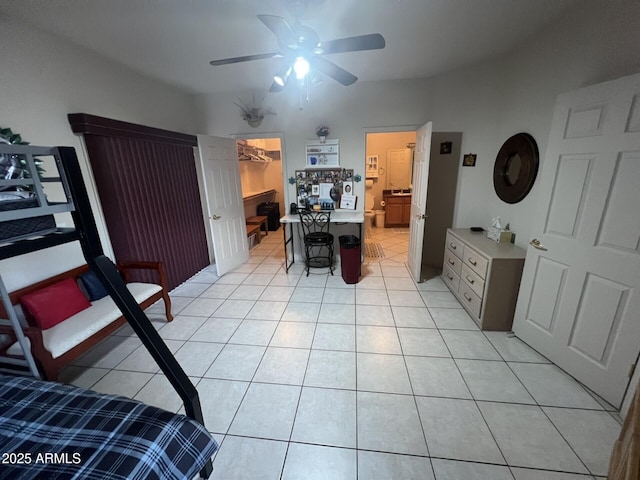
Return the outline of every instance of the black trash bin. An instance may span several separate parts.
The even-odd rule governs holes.
[[[360,274],[361,260],[361,242],[359,238],[353,235],[343,235],[339,237],[340,247],[341,267],[342,277],[346,284],[351,284],[358,283]]]

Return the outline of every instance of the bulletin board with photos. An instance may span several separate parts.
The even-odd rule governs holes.
[[[353,169],[319,169],[315,170],[296,170],[295,172],[297,203],[299,208],[304,208],[326,210],[333,210],[339,208],[343,197],[353,197],[354,193],[354,173]]]

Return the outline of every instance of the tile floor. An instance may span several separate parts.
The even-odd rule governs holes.
[[[582,480],[606,477],[609,452],[620,430],[619,417],[613,409],[518,339],[504,332],[481,332],[438,278],[415,285],[405,267],[407,233],[393,229],[373,229],[367,240],[381,243],[385,257],[366,259],[360,283],[346,286],[337,267],[335,276],[323,274],[301,275],[302,266],[297,263],[287,275],[282,268],[283,254],[281,232],[273,232],[251,251],[250,261],[219,279],[210,266],[172,292],[174,321],[166,324],[160,304],[149,309],[149,317],[198,389],[207,426],[222,446],[214,458],[212,479],[293,479]],[[125,395],[175,412],[181,411],[181,402],[138,339],[125,327],[63,372],[62,380],[103,392]]]

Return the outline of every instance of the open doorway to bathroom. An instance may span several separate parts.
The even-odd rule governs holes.
[[[383,261],[406,263],[409,238],[409,219],[411,204],[413,153],[415,145],[416,131],[407,129],[400,131],[379,131],[366,133],[365,158],[365,236],[364,247],[365,259],[372,262]]]
[[[279,219],[285,210],[284,203],[282,138],[278,136],[260,138],[236,136],[238,151],[239,166],[245,215],[246,220],[259,216],[267,216],[266,229],[273,232],[279,228]],[[260,236],[266,235],[264,224]],[[254,239],[253,245],[259,244],[258,239]]]

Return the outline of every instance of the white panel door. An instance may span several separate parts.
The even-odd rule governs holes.
[[[198,135],[198,145],[202,170],[204,178],[205,191],[208,214],[212,237],[216,268],[219,276],[246,262],[250,256],[248,246],[236,143],[235,139]]]
[[[424,226],[426,211],[426,204],[432,129],[432,122],[428,122],[416,131],[416,144],[414,156],[413,179],[413,186],[411,204],[411,211],[408,256],[408,267],[416,283],[420,281],[421,266],[424,235]]]
[[[539,181],[541,209],[535,219],[536,239],[528,249],[514,320],[514,330],[517,335],[615,406],[619,406],[628,384],[630,366],[635,362],[640,350],[640,74],[582,89],[559,96],[555,107],[547,152]]]

